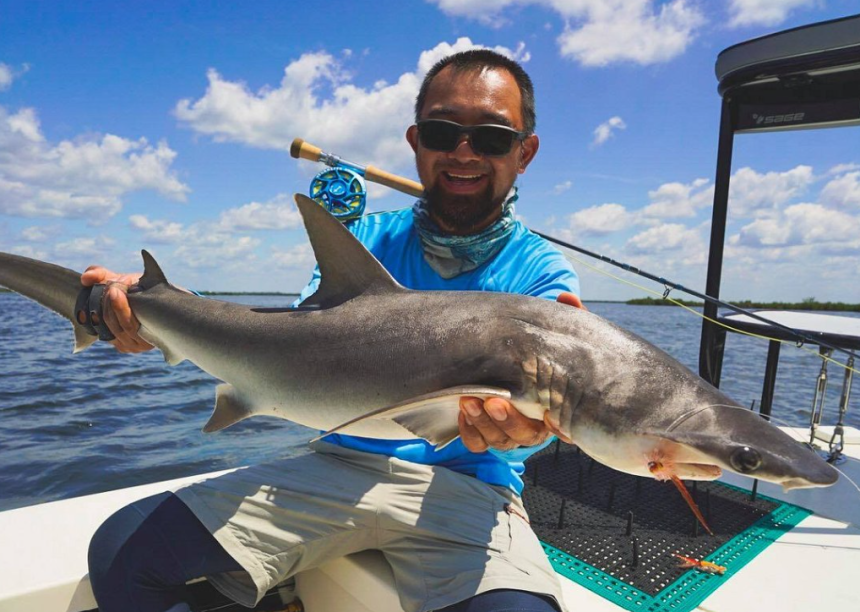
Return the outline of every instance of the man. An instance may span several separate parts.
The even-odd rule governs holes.
[[[369,548],[379,548],[392,565],[401,602],[407,612],[516,610],[549,612],[561,608],[558,583],[528,523],[520,500],[522,461],[545,444],[551,436],[543,422],[526,419],[505,400],[461,398],[460,439],[440,450],[421,440],[375,440],[343,435],[331,436],[310,455],[257,466],[137,503],[111,517],[93,538],[90,557],[91,579],[101,610],[184,610],[182,584],[192,578],[206,574],[215,586],[239,602],[250,606],[270,587],[286,577],[334,557]],[[402,285],[417,289],[473,289],[523,293],[579,306],[577,276],[562,255],[514,220],[515,178],[524,172],[538,151],[532,83],[519,65],[489,50],[474,50],[450,56],[429,70],[416,101],[416,123],[406,131],[427,196],[411,209],[371,215],[351,223],[350,229]],[[114,280],[105,317],[120,351],[137,352],[151,348],[139,335],[122,289],[138,278],[92,267],[82,276],[84,285]],[[315,277],[300,299],[313,294],[320,278]]]

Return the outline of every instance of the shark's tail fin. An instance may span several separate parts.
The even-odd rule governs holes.
[[[145,250],[140,251],[144,262],[144,273],[138,282],[139,287],[145,290],[153,287],[159,284],[168,282],[164,274],[159,265],[151,254]]]
[[[95,342],[99,338],[88,334],[84,327],[75,323],[75,312],[78,295],[83,288],[80,281],[80,273],[52,264],[16,255],[0,253],[0,284],[20,294],[33,300],[73,322],[75,337],[75,352],[82,350]]]

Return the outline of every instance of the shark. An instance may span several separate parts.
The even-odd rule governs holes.
[[[128,292],[129,302],[140,323],[140,335],[160,350],[170,365],[187,360],[224,382],[217,386],[214,410],[203,431],[215,432],[249,417],[271,415],[323,431],[384,439],[423,439],[440,447],[458,438],[459,399],[464,396],[506,398],[526,417],[543,420],[560,439],[571,441],[597,461],[622,472],[665,480],[714,480],[725,470],[780,484],[786,489],[832,485],[839,473],[814,452],[722,393],[648,341],[586,310],[535,297],[493,292],[416,291],[402,287],[343,225],[312,199],[297,194],[295,198],[321,272],[320,288],[298,308],[264,309],[197,296],[170,284],[155,259],[143,250],[144,274]],[[72,321],[77,352],[97,341],[87,317],[97,318],[97,307],[88,313],[79,272],[17,255],[0,253],[0,284],[30,298]]]

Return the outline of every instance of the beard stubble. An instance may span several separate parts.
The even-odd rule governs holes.
[[[476,233],[487,225],[487,220],[499,214],[504,197],[493,200],[493,187],[490,182],[481,193],[472,195],[457,195],[448,193],[441,189],[437,182],[425,195],[431,215],[437,222],[441,222],[446,228],[458,234],[466,235]]]

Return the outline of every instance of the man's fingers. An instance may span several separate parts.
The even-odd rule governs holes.
[[[473,445],[466,444],[468,438],[464,437],[464,444],[474,452],[481,452],[489,447],[499,450],[509,450],[518,446],[495,423],[492,417],[488,415],[484,408],[485,404],[479,399],[472,397],[463,397],[460,401],[461,414],[469,428],[466,433],[469,440],[474,440]],[[482,450],[473,450],[472,446],[476,447]]]
[[[543,442],[549,435],[544,422],[531,420],[522,415],[506,400],[499,398],[491,398],[482,403],[479,399],[471,397],[463,397],[460,402],[461,410],[468,422],[477,432],[488,446],[498,450],[508,450],[521,446],[531,446]]]
[[[81,284],[86,287],[105,282],[110,275],[116,276],[115,274],[103,267],[99,266],[89,266],[81,276]]]
[[[124,288],[118,284],[113,284],[106,290],[104,312],[105,322],[116,338],[112,343],[120,352],[128,352],[135,353],[149,350],[153,347],[139,336],[138,332],[140,325],[130,308]]]
[[[484,404],[485,409],[495,420],[494,424],[517,446],[532,446],[542,443],[549,437],[550,433],[546,428],[546,424],[542,421],[531,419],[523,415],[509,402],[500,398],[490,398]]]
[[[470,451],[474,453],[479,453],[488,450],[489,446],[480,433],[468,420],[466,416],[461,409],[458,419],[460,435],[465,447]]]
[[[130,286],[137,284],[142,274],[138,273],[131,274],[127,273],[122,274],[114,272],[101,266],[95,265],[88,267],[81,276],[81,281],[84,286],[90,286],[101,283],[118,282]]]

